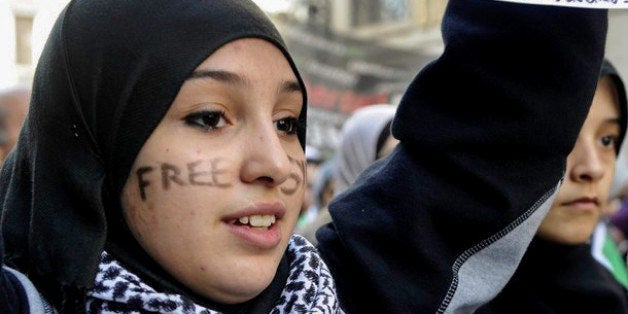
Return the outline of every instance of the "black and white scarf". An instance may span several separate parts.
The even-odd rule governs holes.
[[[216,314],[220,313],[194,303],[183,295],[158,292],[146,284],[138,277],[126,269],[109,254],[103,252],[94,288],[88,291],[86,305],[87,313],[143,313],[147,312],[197,314]],[[339,305],[335,290],[335,284],[327,266],[320,258],[316,249],[301,236],[293,235],[289,242],[287,252],[290,263],[290,273],[282,294],[271,314],[288,313],[343,313]]]

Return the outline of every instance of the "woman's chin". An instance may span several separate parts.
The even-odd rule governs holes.
[[[274,277],[276,270],[276,266],[273,272],[267,271],[261,272],[258,267],[258,272],[253,272],[251,276],[243,275],[252,272],[246,271],[236,272],[237,275],[232,274],[232,280],[227,279],[217,283],[215,278],[205,283],[201,282],[196,282],[192,285],[198,288],[194,289],[197,293],[214,301],[225,304],[237,304],[249,301],[257,296],[270,285]]]
[[[539,236],[544,239],[556,243],[566,245],[578,245],[586,243],[589,239],[593,231],[585,230],[575,230],[571,232],[564,231],[566,232],[541,233],[539,233]]]

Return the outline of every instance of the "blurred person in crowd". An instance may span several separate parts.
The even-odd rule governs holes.
[[[302,226],[297,227],[294,232],[303,236],[311,243],[315,245],[316,244],[316,240],[314,236],[316,229],[315,225],[326,215],[327,210],[327,206],[333,197],[334,185],[334,178],[335,162],[333,158],[327,160],[320,165],[312,187],[312,194],[314,206],[318,209],[317,214],[312,219]]]
[[[616,209],[611,218],[611,223],[618,228],[626,235],[628,235],[628,195],[618,195],[617,198]]]
[[[336,197],[328,207],[333,221],[317,230],[318,248],[333,274],[342,308],[349,313],[470,313],[497,295],[515,271],[538,227],[553,203],[566,168],[567,158],[573,148],[592,101],[604,54],[608,11],[498,1],[450,0],[442,22],[445,48],[441,56],[421,70],[404,93],[392,124],[392,134],[400,141],[391,154],[368,167],[348,190]]]
[[[335,294],[334,282],[314,247],[293,231],[302,204],[305,187],[305,150],[306,93],[304,84],[277,30],[266,16],[251,0],[196,1],[192,0],[114,1],[72,0],[61,13],[46,44],[35,75],[31,107],[14,153],[10,154],[2,170],[0,192],[3,205],[2,229],[5,267],[0,275],[0,313],[43,312],[51,307],[63,313],[341,313]]]
[[[342,194],[357,179],[361,172],[378,159],[389,154],[398,142],[390,132],[392,120],[397,107],[389,104],[374,104],[355,110],[350,117],[344,123],[341,134],[341,138],[336,150],[334,163],[335,167],[334,176],[334,195]],[[299,232],[312,243],[316,244],[315,232],[321,226],[332,221],[327,208],[323,208],[315,219]]]
[[[618,230],[624,240],[628,238],[628,152],[627,145],[623,145],[618,158],[612,192],[611,192],[615,197],[615,212],[612,213],[610,220],[612,226]]]
[[[314,202],[317,207],[322,209],[327,207],[327,206],[332,199],[334,195],[335,185],[334,175],[335,165],[335,159],[331,158],[320,165],[317,177],[315,181],[312,189],[313,193]]]
[[[4,90],[0,90],[0,167],[6,158],[6,157],[17,141],[19,132],[22,126],[27,113],[30,100],[30,88],[26,86],[16,86]]]
[[[389,104],[377,104],[364,107],[354,111],[349,119],[344,123],[340,142],[337,147],[335,155],[336,157],[335,188],[334,195],[336,196],[346,191],[362,172],[375,161],[390,154],[393,148],[399,141],[392,136],[391,131],[391,123],[397,108]]]
[[[619,263],[623,261],[628,261],[628,236],[626,222],[626,216],[628,212],[628,201],[627,196],[616,196],[611,203],[614,212],[609,216],[605,225],[607,234],[610,239],[615,246],[621,259],[612,264],[615,270],[615,263]],[[609,242],[605,239],[604,243]],[[626,271],[628,274],[628,267]]]
[[[314,146],[306,145],[305,155],[306,157],[306,186],[303,204],[302,205],[301,210],[295,231],[297,231],[315,218],[318,214],[319,209],[314,202],[313,191],[313,185],[320,165],[324,160],[324,159],[319,149]]]
[[[606,210],[602,210],[602,214],[600,220],[594,230],[590,240],[591,248],[591,252],[596,260],[610,271],[613,275],[623,286],[628,288],[628,271],[626,263],[626,239],[621,231],[611,223],[611,219],[618,208],[619,200],[616,197],[607,203]]]
[[[623,83],[611,63],[605,60],[590,110],[576,141],[575,147],[567,158],[566,175],[555,200],[512,279],[495,299],[480,309],[475,313],[628,313],[628,302],[626,270],[626,262],[615,263],[619,257],[611,241],[605,244],[595,243],[606,240],[606,234],[594,236],[593,244],[589,241],[605,212],[610,194],[617,155],[626,132],[627,114],[628,107]],[[600,246],[600,251],[606,245],[607,253],[592,251],[592,245]]]

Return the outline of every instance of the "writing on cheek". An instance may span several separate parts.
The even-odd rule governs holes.
[[[181,186],[187,185],[179,178],[181,171],[177,166],[166,163],[161,164],[162,176],[162,185],[164,190],[168,190],[170,187],[170,183],[171,181]]]
[[[300,187],[305,185],[306,171],[306,162],[303,160],[298,160],[288,156],[289,160],[292,165],[295,165],[298,171],[291,171],[288,177],[287,183],[281,188],[282,192],[287,195],[292,195],[298,191]]]
[[[141,200],[145,201],[147,198],[146,188],[151,185],[151,180],[161,179],[161,186],[163,190],[168,191],[175,185],[179,187],[200,186],[207,186],[221,188],[228,188],[232,186],[228,176],[228,170],[221,167],[222,157],[209,160],[198,160],[187,163],[182,167],[169,163],[161,163],[160,170],[161,168],[160,178],[152,177],[148,174],[155,169],[151,166],[141,166],[136,171]]]
[[[153,168],[149,166],[145,166],[137,169],[136,171],[138,182],[139,187],[140,195],[143,201],[147,200],[146,199],[146,193],[145,188],[150,185],[150,182],[144,179],[144,175],[153,170]]]
[[[188,180],[191,185],[208,186],[214,186],[222,188],[226,188],[231,187],[231,183],[226,180],[229,179],[223,176],[228,173],[225,169],[220,169],[221,158],[217,158],[209,161],[210,166],[208,170],[197,169],[198,166],[202,166],[203,162],[202,160],[195,161],[187,164],[188,174]]]

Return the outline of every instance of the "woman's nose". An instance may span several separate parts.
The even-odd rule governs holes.
[[[583,182],[591,182],[599,180],[604,176],[604,167],[603,162],[598,150],[596,150],[595,143],[585,143],[582,141],[578,141],[568,159],[571,164],[570,174],[574,181]]]
[[[268,123],[264,125],[251,130],[249,139],[245,141],[244,158],[241,171],[241,177],[242,181],[250,183],[259,182],[269,186],[278,186],[288,179],[290,172],[291,162],[274,127],[273,123]]]

